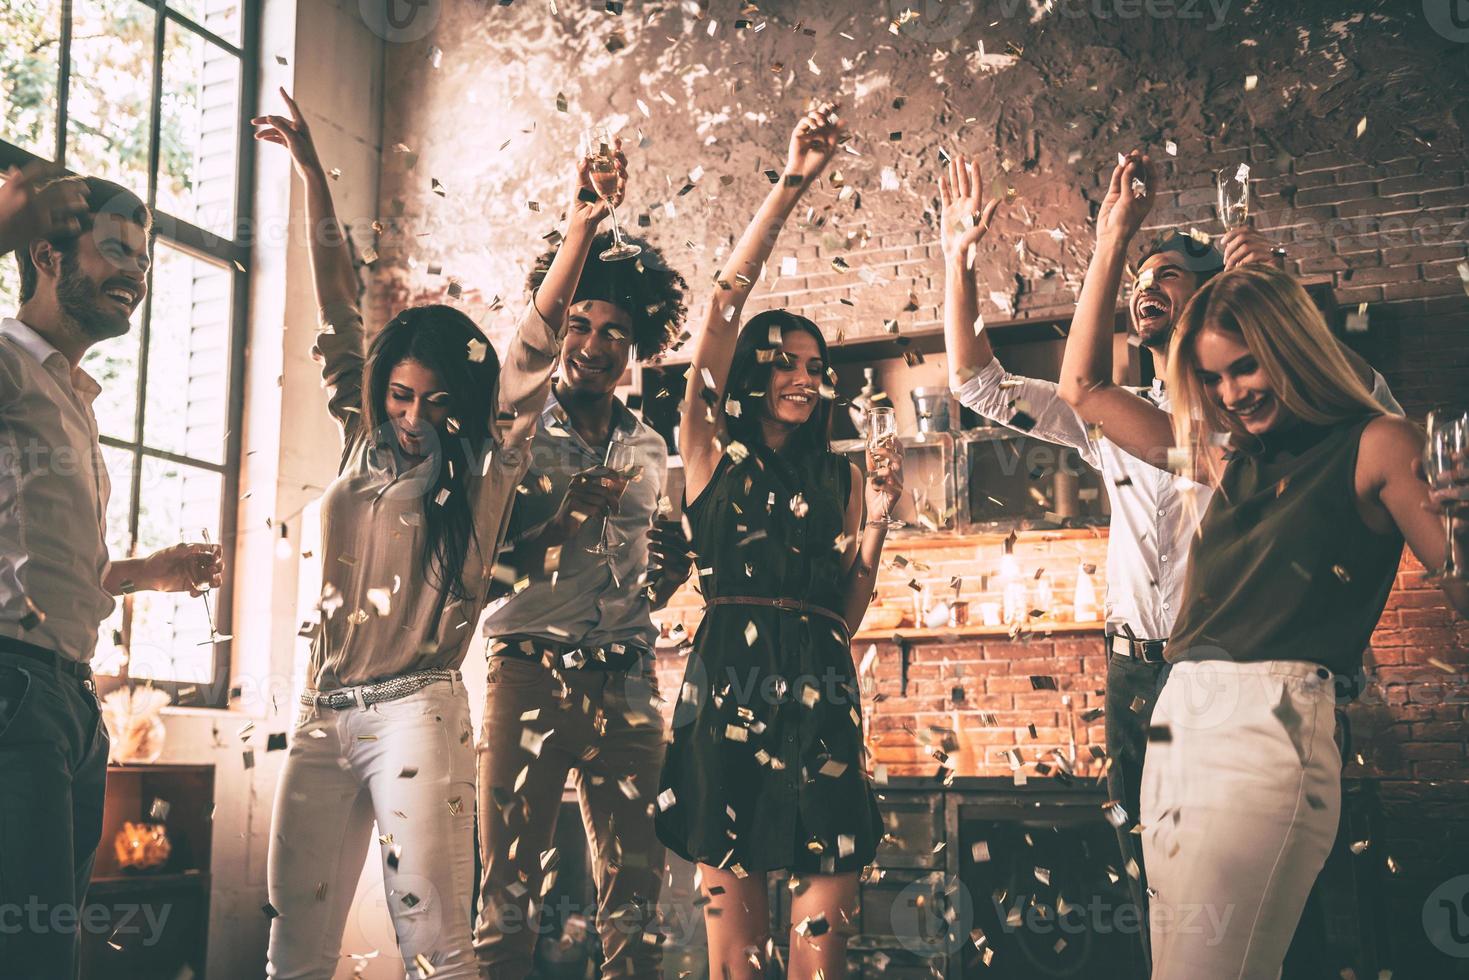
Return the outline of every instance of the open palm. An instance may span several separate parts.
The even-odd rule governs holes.
[[[945,171],[940,174],[939,186],[941,202],[941,231],[944,254],[949,258],[966,254],[968,248],[978,243],[987,233],[1000,201],[996,199],[984,203],[982,174],[978,162],[961,155],[956,159],[950,159]]]

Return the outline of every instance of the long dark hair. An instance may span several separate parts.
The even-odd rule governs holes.
[[[375,338],[369,348],[363,375],[363,439],[376,440],[391,427],[385,404],[388,380],[393,368],[406,359],[418,362],[435,374],[450,398],[450,425],[433,440],[434,478],[421,496],[426,532],[419,564],[426,582],[438,589],[442,598],[472,599],[463,579],[463,568],[471,547],[479,547],[470,504],[470,480],[478,476],[485,453],[493,448],[500,364],[491,344],[474,322],[462,312],[447,305],[423,305],[402,310]]]
[[[812,336],[817,344],[823,364],[830,368],[828,346],[820,330],[813,321],[785,310],[771,310],[759,313],[746,322],[738,335],[720,408],[726,431],[731,439],[748,445],[765,443],[761,420],[766,411],[765,395],[768,390],[774,358],[778,355],[782,338],[787,331],[802,331]],[[795,430],[783,451],[794,458],[830,452],[831,399],[819,396],[810,418]],[[732,399],[740,405],[738,416],[729,413],[727,405]]]

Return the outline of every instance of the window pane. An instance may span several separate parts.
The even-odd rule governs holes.
[[[0,256],[0,317],[9,317],[15,315],[19,307],[19,289],[20,285],[18,268],[13,255]]]
[[[172,21],[166,24],[161,112],[160,152],[156,202],[160,210],[232,239],[236,180],[239,79],[239,58]]]
[[[193,257],[160,241],[156,242],[152,290],[144,445],[216,463],[223,463],[228,415],[232,279],[231,270]]]
[[[138,593],[133,594],[133,616],[130,634],[130,676],[208,684],[212,680],[213,656],[206,599],[182,593]],[[201,541],[201,529],[207,529],[211,540],[217,542],[223,480],[219,474],[144,456],[140,503],[138,553],[144,555],[183,541]],[[214,610],[216,597],[210,594],[208,610]]]
[[[61,3],[51,0],[5,0],[0,5],[0,136],[46,159],[54,158],[56,146],[55,135],[56,104],[58,100]]]
[[[236,44],[240,44],[240,0],[168,0],[168,6],[226,40]]]
[[[129,557],[131,542],[129,524],[129,512],[132,478],[134,470],[134,455],[129,451],[103,445],[102,452],[111,485],[111,491],[106,514],[106,538],[111,558],[115,560]]]
[[[81,366],[98,382],[102,390],[93,405],[101,434],[130,442],[135,440],[139,350],[141,345],[141,330],[135,323],[126,335],[94,345],[84,357]]]
[[[107,508],[106,539],[110,555],[114,561],[129,557],[130,540],[129,525],[129,507],[134,456],[131,452],[104,445],[101,450],[111,485],[111,492]],[[123,603],[119,601],[111,614],[99,627],[97,648],[92,664],[94,671],[100,674],[117,674],[122,666],[123,648],[114,643],[114,634],[123,628]]]
[[[100,176],[116,181],[141,196],[147,194],[154,26],[156,14],[138,0],[76,0],[74,6],[67,128],[67,165],[73,172]]]

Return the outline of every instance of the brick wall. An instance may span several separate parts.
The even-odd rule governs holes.
[[[578,129],[592,121],[620,121],[633,143],[627,216],[695,285],[692,321],[705,301],[697,294],[768,186],[759,171],[779,166],[788,127],[811,96],[839,96],[854,137],[828,177],[786,229],[751,308],[784,305],[813,317],[833,339],[938,326],[941,278],[933,232],[938,150],[978,152],[993,191],[1009,198],[976,266],[986,318],[1043,316],[1071,309],[1091,247],[1092,221],[1117,152],[1146,146],[1165,166],[1154,226],[1220,230],[1213,212],[1213,171],[1251,163],[1257,226],[1286,245],[1297,273],[1330,280],[1337,302],[1353,313],[1365,302],[1368,330],[1346,336],[1383,373],[1412,416],[1469,388],[1469,302],[1455,266],[1466,259],[1469,43],[1433,17],[1442,3],[1192,5],[1188,4],[913,4],[920,17],[898,18],[905,5],[809,0],[743,11],[732,4],[647,4],[613,17],[594,4],[442,4],[438,26],[419,42],[389,45],[379,212],[354,221],[360,238],[373,217],[384,222],[372,298],[377,323],[407,302],[445,299],[451,275],[463,288],[457,301],[501,340],[510,322],[493,301],[519,302],[524,272],[556,222]],[[1468,635],[1408,558],[1369,655],[1367,698],[1351,712],[1360,761],[1347,774],[1380,779],[1387,821],[1361,860],[1388,863],[1401,976],[1445,976],[1445,960],[1419,974],[1402,965],[1432,957],[1421,922],[1426,895],[1469,866],[1469,760],[1465,756]],[[1092,637],[1055,633],[1016,641],[927,639],[914,647],[908,696],[895,694],[895,647],[880,643],[873,727],[887,751],[918,767],[928,727],[952,721],[951,687],[965,686],[959,721],[977,746],[1019,747],[1029,766],[1066,729],[1060,695],[1074,694],[1073,712],[1092,706],[1101,680]],[[1058,691],[1030,691],[1029,674],[1058,676]],[[882,579],[883,594],[903,592],[906,578],[892,569]],[[973,724],[979,709],[997,712],[994,727]],[[677,662],[666,668],[665,691],[677,692]],[[704,169],[692,192],[678,193],[696,166]]]
[[[864,628],[853,644],[854,662],[860,665],[874,647],[876,656],[870,676],[862,678],[872,757],[893,775],[922,775],[938,771],[932,748],[945,748],[954,773],[962,775],[1038,776],[1036,765],[1057,749],[1080,760],[1079,773],[1100,771],[1088,747],[1104,745],[1101,721],[1087,712],[1099,708],[1106,666],[1101,656],[1100,622],[1075,623],[1072,616],[1078,570],[1086,564],[1093,579],[1099,609],[1105,590],[1105,532],[1024,532],[1013,545],[1014,568],[1001,561],[1006,541],[999,534],[937,542],[896,539],[887,551],[877,586],[880,605],[904,611],[904,624],[891,629]],[[929,604],[956,598],[968,602],[973,629],[915,629],[914,596],[925,591]],[[701,599],[687,585],[656,618],[669,631],[692,638],[700,619]],[[982,605],[995,604],[1003,617],[1006,583],[1020,589],[1026,611],[1021,623],[979,631]],[[660,656],[660,686],[669,718],[682,678],[687,646]],[[908,637],[910,654],[906,691],[902,682],[901,652],[893,634]],[[1042,580],[1049,586],[1051,604],[1043,602]],[[1018,751],[1018,765],[1012,765],[1006,750]],[[1070,745],[1073,718],[1077,749]]]

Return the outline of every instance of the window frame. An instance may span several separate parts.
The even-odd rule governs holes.
[[[137,376],[133,379],[137,396],[131,440],[101,435],[101,444],[130,454],[134,463],[128,486],[113,486],[113,494],[128,493],[128,538],[135,548],[139,529],[143,460],[151,458],[222,475],[219,534],[227,558],[224,578],[211,603],[215,627],[219,634],[233,634],[234,555],[237,541],[249,306],[254,157],[249,121],[254,115],[260,69],[259,60],[261,0],[240,0],[240,44],[229,42],[162,0],[131,0],[155,11],[152,76],[150,84],[147,204],[154,208],[158,191],[165,45],[170,22],[239,58],[239,77],[236,161],[233,238],[223,237],[175,216],[156,211],[149,253],[155,252],[159,240],[190,257],[214,263],[229,271],[231,283],[226,409],[226,436],[222,464],[146,446],[145,433],[154,266],[148,271],[149,298],[137,327],[139,346]],[[145,682],[170,693],[176,706],[226,708],[232,685],[231,668],[234,639],[214,644],[212,680],[209,684],[148,678]],[[70,83],[73,6],[71,0],[62,0],[53,162],[66,171],[67,115]],[[26,164],[42,158],[0,137],[0,169]],[[125,664],[117,675],[98,675],[99,690],[103,692],[133,683]],[[122,596],[124,642],[130,642],[133,597]]]

